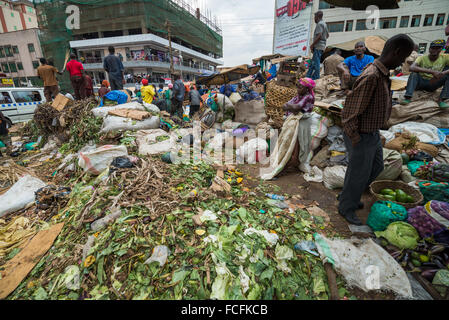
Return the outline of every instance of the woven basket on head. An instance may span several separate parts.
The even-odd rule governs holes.
[[[412,197],[413,197],[414,201],[413,203],[403,203],[395,201],[391,201],[403,206],[407,209],[410,209],[420,205],[423,202],[424,198],[422,194],[419,190],[414,188],[403,182],[398,181],[382,180],[373,182],[370,186],[370,191],[378,201],[386,201],[387,199],[383,197],[380,193],[381,190],[386,189],[390,189],[395,190],[400,189]]]
[[[297,90],[293,88],[285,87],[277,85],[274,80],[267,83],[267,88],[265,97],[266,99],[265,110],[266,114],[274,123],[276,127],[282,127],[284,121],[283,118],[285,112],[283,110],[283,105],[289,101],[297,95]]]

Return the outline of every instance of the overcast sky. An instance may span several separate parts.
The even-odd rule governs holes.
[[[225,66],[235,66],[241,64],[251,64],[253,58],[272,53],[273,35],[273,25],[275,0],[196,0],[201,9],[205,4],[212,14],[217,16],[222,23],[223,33],[223,60]],[[195,0],[190,3],[195,4]]]

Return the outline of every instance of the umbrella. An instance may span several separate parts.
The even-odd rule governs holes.
[[[340,7],[346,7],[350,8],[354,10],[366,10],[367,6],[374,5],[378,7],[382,10],[387,9],[395,9],[399,8],[398,3],[401,0],[326,0],[327,3]]]
[[[240,65],[227,70],[220,73],[205,77],[199,77],[196,81],[197,84],[203,85],[219,85],[226,84],[233,81],[239,80],[248,76],[256,74],[261,68],[258,66]]]

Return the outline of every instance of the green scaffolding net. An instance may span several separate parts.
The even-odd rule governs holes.
[[[171,26],[171,33],[173,41],[207,55],[210,53],[221,58],[223,50],[223,41],[220,28],[209,19],[196,11],[182,0],[88,0],[82,1],[34,0],[40,31],[40,40],[42,49],[47,59],[52,59],[57,68],[62,69],[67,53],[70,49],[69,41],[92,37],[96,38],[98,33],[128,30],[139,30],[143,33],[151,33],[166,38],[168,33],[165,23],[169,22]],[[67,21],[72,22],[71,17],[74,7],[69,6],[76,6],[79,10],[79,28],[72,29],[68,28]],[[68,76],[66,72],[60,82],[61,90],[70,92],[70,81]]]

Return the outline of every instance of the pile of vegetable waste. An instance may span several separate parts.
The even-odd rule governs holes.
[[[210,189],[211,182],[216,175],[216,170],[204,162],[168,165],[155,158],[147,162],[143,161],[135,168],[121,169],[92,178],[86,176],[73,187],[67,206],[50,219],[52,223],[65,222],[64,228],[52,247],[8,299],[241,299],[328,299],[330,294],[325,270],[319,257],[303,251],[294,251],[295,244],[302,241],[312,241],[314,233],[324,229],[323,220],[313,217],[305,210],[281,209],[265,196],[250,192],[242,184],[243,175],[234,171],[226,172],[225,180],[231,179],[232,188],[228,196],[219,198]],[[347,294],[339,277],[340,296]]]

